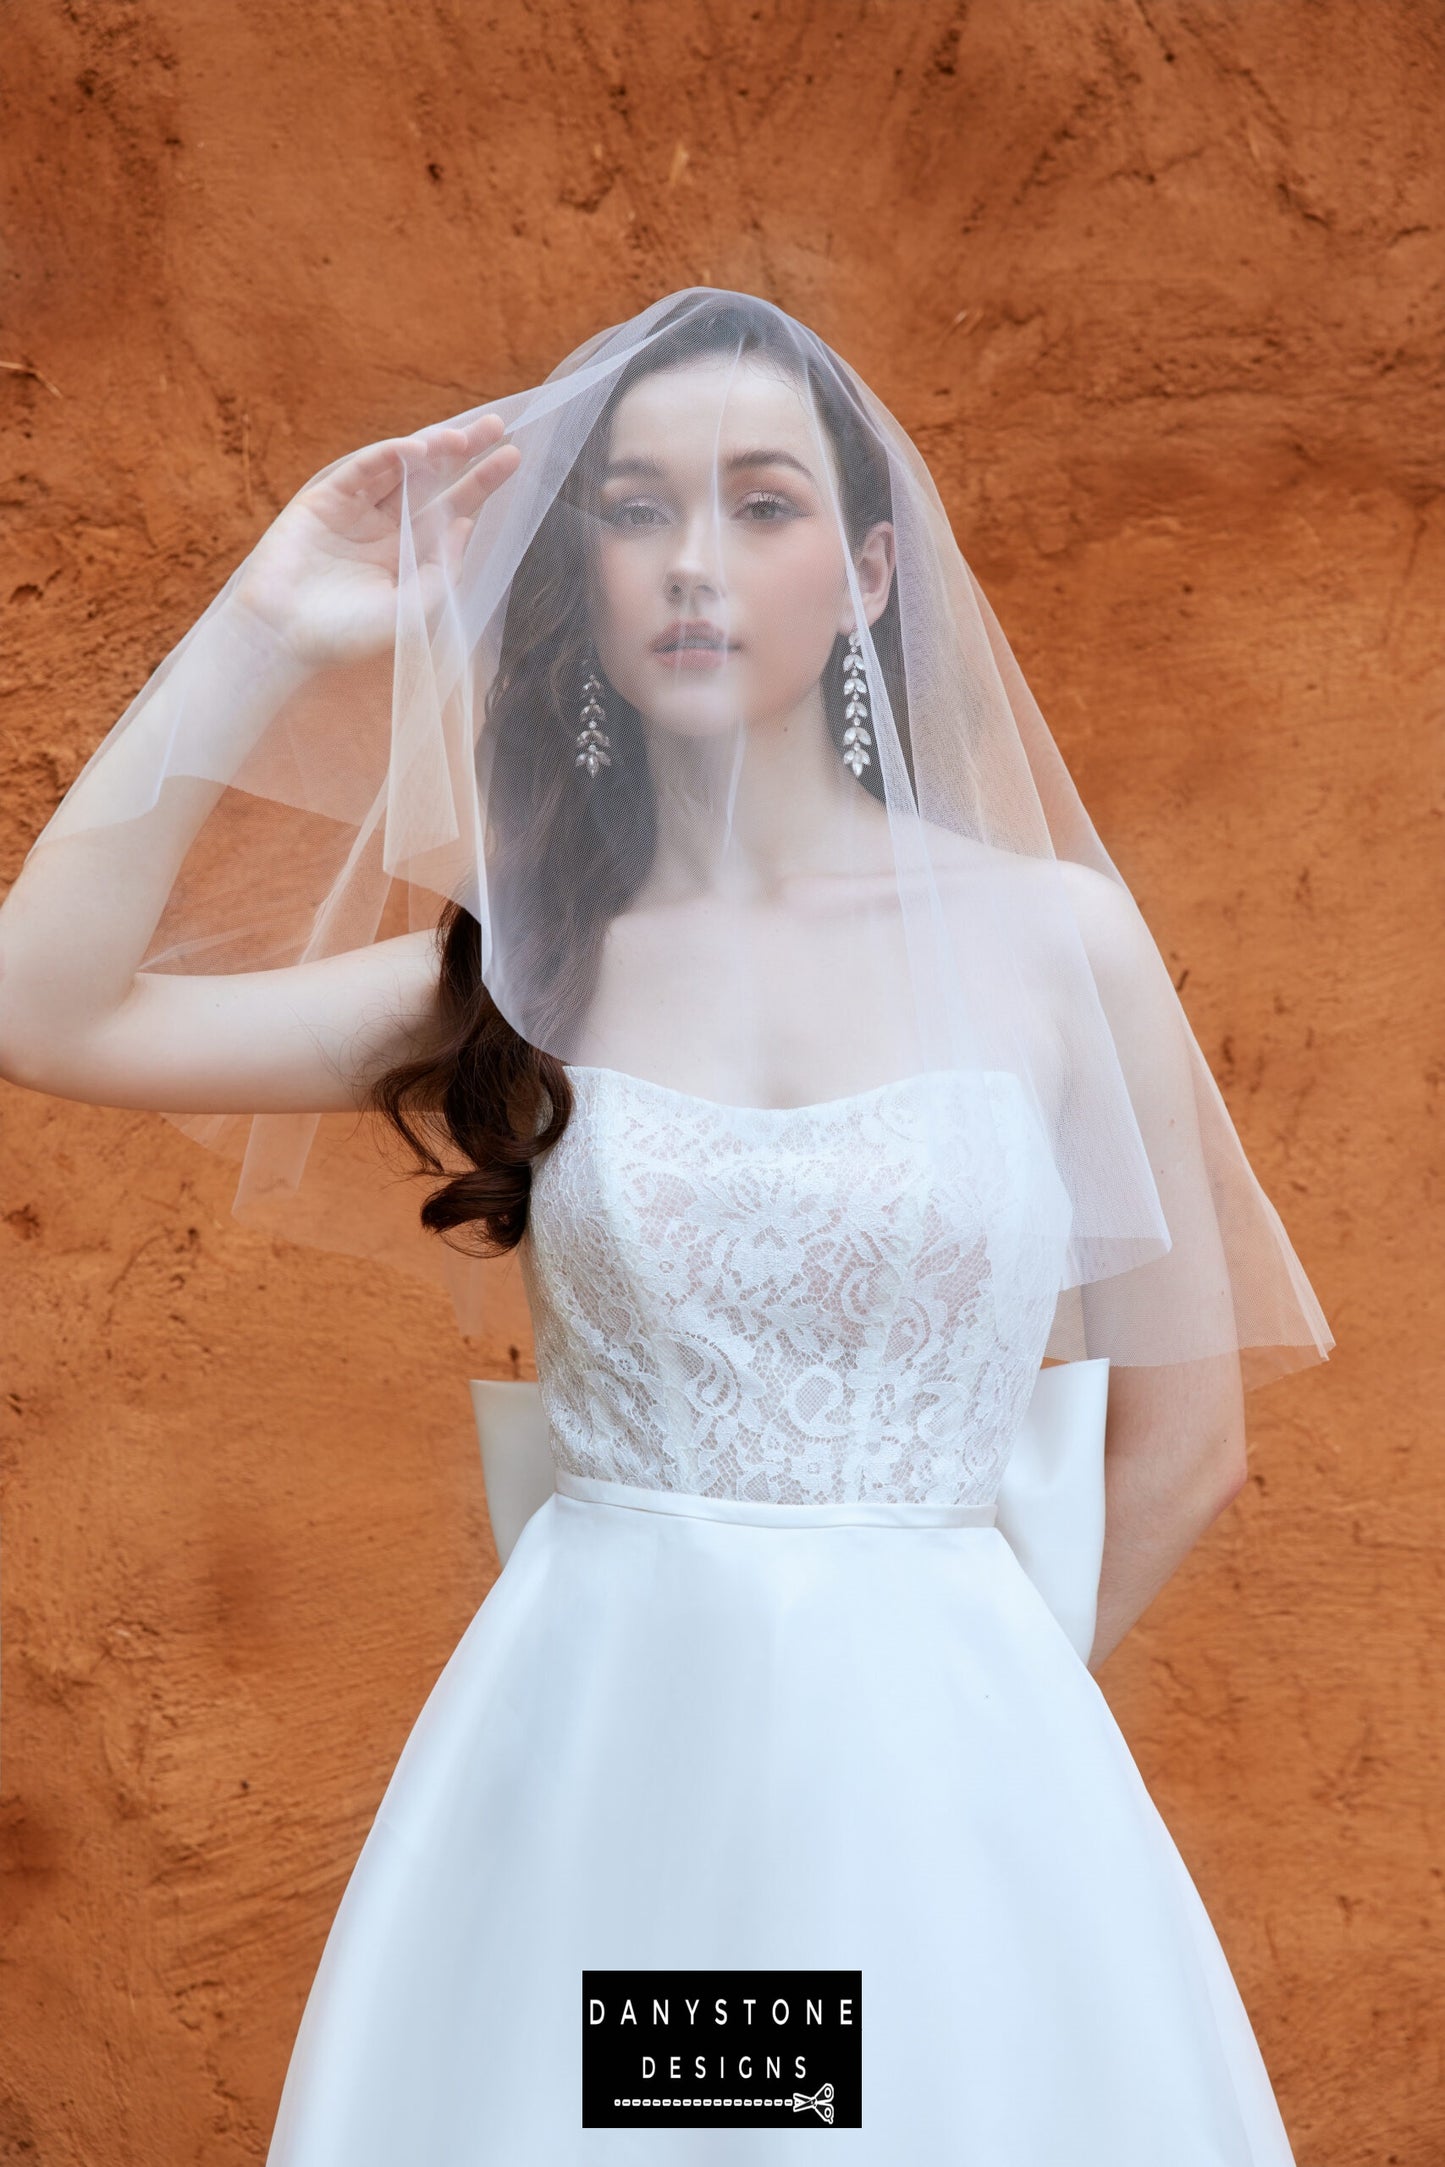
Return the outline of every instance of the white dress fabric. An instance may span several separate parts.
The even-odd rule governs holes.
[[[1069,1228],[1068,1203],[1023,1094],[1007,1074],[925,1074],[814,1107],[729,1107],[616,1071],[575,1067],[572,1121],[536,1170],[523,1261],[558,1487],[531,1518],[429,1697],[389,1783],[327,1939],[288,2070],[267,2167],[569,2167],[586,2162],[751,2167],[825,2157],[876,2167],[1292,2167],[1292,2155],[1250,2021],[1202,1902],[1095,1681],[993,1520],[999,1482],[1048,1337]],[[845,1969],[862,1973],[862,2127],[709,2128],[582,2127],[583,1969]],[[958,1102],[940,1125],[934,1092]],[[980,1091],[993,1118],[969,1120]]]

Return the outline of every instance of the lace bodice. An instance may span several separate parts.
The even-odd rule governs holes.
[[[753,1108],[719,1104],[610,1069],[571,1067],[576,1106],[561,1139],[535,1167],[528,1231],[518,1252],[533,1316],[540,1389],[557,1463],[580,1474],[699,1494],[793,1503],[877,1498],[984,1504],[995,1498],[1010,1443],[1027,1407],[1053,1318],[1069,1224],[1068,1198],[1017,1079],[1005,1073],[927,1073],[812,1107]]]

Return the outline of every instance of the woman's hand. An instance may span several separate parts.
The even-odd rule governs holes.
[[[242,569],[234,597],[285,647],[303,669],[365,660],[390,649],[395,639],[399,549],[404,493],[417,548],[417,577],[421,604],[429,619],[452,581],[482,505],[521,463],[517,446],[501,442],[504,424],[494,411],[463,427],[439,426],[365,447],[342,461],[295,496],[273,522]]]
[[[0,1077],[61,1096],[170,1111],[313,1110],[352,1106],[370,1075],[411,1055],[436,1024],[438,961],[431,934],[411,934],[296,965],[214,976],[140,970],[184,857],[225,784],[183,768],[159,791],[155,777],[187,710],[203,719],[210,760],[233,772],[285,693],[292,674],[387,653],[395,642],[403,494],[416,553],[420,603],[428,613],[442,605],[481,507],[521,461],[495,412],[462,427],[440,427],[368,447],[345,459],[290,501],[245,563],[209,634],[178,660],[133,726],[72,789],[51,826],[51,845],[31,853],[0,909]]]

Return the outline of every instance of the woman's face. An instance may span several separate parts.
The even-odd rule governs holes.
[[[622,397],[613,417],[593,548],[593,628],[599,658],[608,680],[656,727],[694,738],[787,719],[816,688],[838,635],[852,630],[856,618],[846,579],[847,548],[835,504],[839,493],[829,440],[792,380],[751,356],[739,361],[712,357],[645,376]],[[870,623],[886,604],[892,561],[892,529],[880,522],[859,554],[856,572]]]

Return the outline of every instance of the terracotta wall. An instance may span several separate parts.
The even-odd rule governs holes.
[[[535,380],[589,330],[694,280],[776,297],[855,361],[919,440],[1109,848],[1141,897],[1258,1171],[1283,1214],[1340,1342],[1330,1365],[1253,1399],[1253,1479],[1106,1668],[1102,1682],[1216,1922],[1257,2027],[1303,2167],[1441,2159],[1440,1380],[1422,1352],[1445,1328],[1435,1222],[1445,1060],[1440,1037],[1441,151],[1442,15],[1424,0],[767,0],[756,6],[435,0],[12,0],[7,16],[0,407],[5,425],[0,863],[6,878],[82,758],[294,488],[340,450]],[[237,1228],[228,1169],[157,1120],[1,1089],[4,1995],[0,2157],[121,2167],[260,2160],[305,1992],[333,1911],[410,1722],[495,1572],[464,1379],[527,1362],[523,1312],[504,1294],[487,1344],[465,1346],[432,1289]]]

